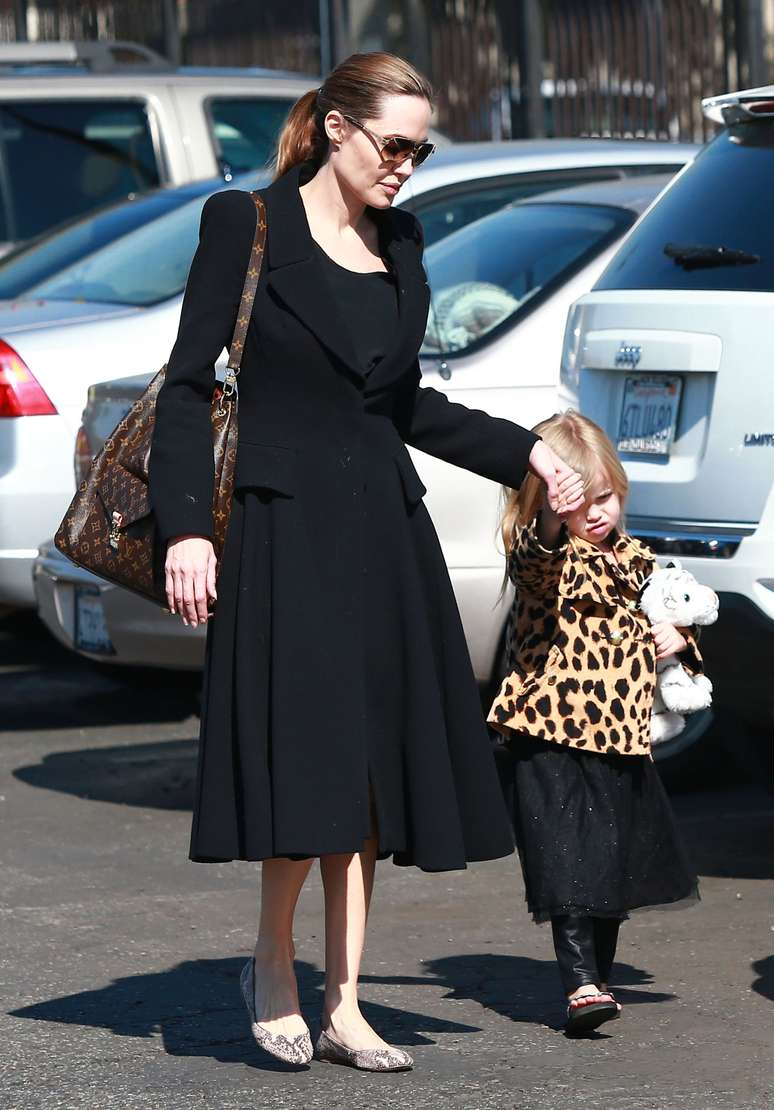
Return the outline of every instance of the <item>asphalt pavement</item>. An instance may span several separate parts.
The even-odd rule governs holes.
[[[254,1047],[238,989],[238,974],[255,938],[259,869],[255,864],[200,865],[186,860],[197,729],[191,682],[160,674],[127,677],[96,670],[60,648],[29,617],[0,620],[0,916],[3,925],[0,1090],[1,1110],[149,1110],[380,1107],[486,1110],[555,1110],[762,1110],[774,1104],[774,799],[761,783],[730,780],[672,798],[701,878],[702,902],[690,909],[637,914],[624,926],[613,983],[625,1010],[622,1019],[579,1041],[562,1033],[563,1008],[548,928],[532,925],[525,908],[516,857],[449,874],[429,875],[380,863],[362,982],[363,1011],[384,1036],[415,1055],[415,1071],[397,1075],[371,1075],[316,1062],[304,1069],[284,1068]],[[322,893],[317,868],[301,896],[296,929],[298,972],[305,1012],[314,1027],[322,1000]]]

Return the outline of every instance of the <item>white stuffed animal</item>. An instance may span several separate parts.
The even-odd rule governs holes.
[[[664,568],[657,568],[646,582],[640,601],[640,607],[652,624],[667,622],[678,627],[697,625],[706,626],[715,622],[718,615],[718,598],[713,590],[698,583],[694,576],[682,567],[678,560],[673,560]],[[657,662],[657,685],[651,723],[651,737],[653,745],[679,735],[685,726],[684,714],[707,708],[711,705],[712,684],[705,675],[689,675],[674,654]]]

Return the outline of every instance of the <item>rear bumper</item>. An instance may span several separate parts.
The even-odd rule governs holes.
[[[658,519],[632,516],[627,519],[627,529],[653,547],[662,563],[675,556],[702,584],[712,587],[717,594],[734,595],[746,599],[764,621],[774,627],[774,492],[771,493],[759,525],[734,526],[723,523],[685,526],[670,525]]]
[[[73,437],[61,415],[3,418],[0,422],[0,592],[0,604],[18,607],[32,607],[35,603],[32,576],[32,568],[39,544],[56,530],[73,495],[74,485],[72,465]]]
[[[33,566],[32,579],[39,616],[51,633],[64,645],[78,654],[93,660],[122,666],[153,667],[180,670],[200,670],[203,664],[206,634],[206,627],[190,628],[155,605],[74,565],[49,542],[42,546]],[[76,642],[76,596],[78,588],[98,592],[111,649],[109,653],[86,650]]]

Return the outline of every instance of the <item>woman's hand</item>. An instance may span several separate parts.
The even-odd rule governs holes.
[[[180,614],[184,624],[195,627],[209,619],[208,602],[217,598],[215,584],[217,563],[212,543],[209,539],[199,536],[181,536],[168,541],[165,569],[166,594],[170,612]]]
[[[582,477],[563,462],[544,441],[538,440],[534,445],[529,457],[529,467],[536,476],[542,479],[546,487],[546,499],[548,507],[555,513],[561,516],[569,514],[582,506],[585,498]]]
[[[667,622],[657,622],[651,627],[656,653],[656,659],[660,660],[674,654],[678,654],[688,647],[688,641],[678,628]]]

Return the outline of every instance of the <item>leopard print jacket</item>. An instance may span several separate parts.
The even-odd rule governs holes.
[[[490,724],[507,738],[520,732],[591,752],[642,756],[650,754],[650,720],[656,681],[655,649],[649,623],[638,604],[643,584],[655,567],[655,556],[647,546],[625,533],[616,533],[613,545],[615,565],[593,545],[564,531],[558,548],[549,550],[539,545],[534,524],[518,533],[509,561],[509,576],[517,589],[506,632],[506,676],[487,718]],[[679,657],[687,670],[697,674],[703,667],[693,636],[688,632],[689,648]]]

